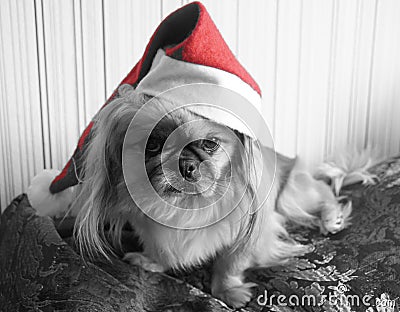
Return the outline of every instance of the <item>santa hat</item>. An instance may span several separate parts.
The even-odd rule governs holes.
[[[161,23],[152,36],[142,57],[120,84],[128,84],[137,90],[151,96],[156,96],[165,91],[185,84],[202,83],[216,85],[233,90],[238,93],[259,110],[261,103],[261,92],[259,86],[233,55],[205,8],[200,2],[193,2],[179,9],[171,14]],[[95,121],[91,121],[80,137],[76,150],[62,171],[53,179],[54,173],[46,172],[45,177],[35,178],[27,193],[31,203],[35,208],[43,210],[42,205],[46,206],[45,202],[56,200],[55,195],[59,196],[61,192],[72,196],[68,189],[79,182],[82,156],[91,136],[91,130]],[[201,109],[197,112],[195,107],[191,107],[194,111],[210,119],[228,126],[243,133],[251,135],[247,128],[232,118],[232,114],[228,114],[221,110],[217,113],[213,111]],[[193,94],[181,94],[181,99],[172,98],[168,100],[183,102],[189,101]],[[44,186],[47,182],[48,194],[44,195]],[[108,101],[119,94],[115,91]]]

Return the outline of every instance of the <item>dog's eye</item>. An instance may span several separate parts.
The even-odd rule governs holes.
[[[161,144],[155,141],[148,141],[146,147],[146,149],[148,152],[155,153],[159,152],[161,148]]]
[[[215,138],[211,138],[213,139],[209,139],[203,140],[202,144],[202,148],[208,153],[216,151],[219,148],[220,144],[219,140]]]

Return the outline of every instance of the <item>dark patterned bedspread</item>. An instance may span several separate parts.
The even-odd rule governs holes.
[[[209,295],[209,265],[188,272],[163,274],[147,272],[138,267],[128,265],[117,259],[110,262],[102,261],[84,262],[75,250],[71,238],[73,220],[67,220],[61,223],[50,219],[36,216],[24,194],[15,199],[3,213],[0,220],[0,311],[232,311],[227,306]],[[380,164],[371,170],[381,178],[378,184],[369,186],[356,186],[344,192],[353,200],[353,221],[349,228],[335,235],[324,237],[316,231],[298,229],[292,233],[298,239],[313,245],[313,251],[303,257],[291,260],[286,266],[252,270],[248,272],[248,279],[260,285],[254,292],[254,299],[243,311],[347,311],[388,312],[399,311],[400,298],[400,158],[395,158]],[[130,242],[129,250],[140,248]]]

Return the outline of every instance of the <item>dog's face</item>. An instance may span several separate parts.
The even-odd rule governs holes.
[[[151,133],[146,143],[145,158],[147,175],[154,189],[164,200],[176,203],[180,199],[184,200],[190,197],[199,201],[203,200],[205,204],[215,200],[224,195],[235,178],[235,168],[238,164],[237,158],[240,153],[243,137],[226,127],[194,114],[186,110],[182,109],[168,114],[160,120]]]
[[[129,193],[120,193],[119,198],[131,198],[134,207],[130,211],[138,211],[158,222],[172,227],[187,228],[203,227],[223,219],[233,211],[243,209],[249,206],[252,190],[249,184],[254,185],[249,177],[251,165],[248,159],[252,159],[250,147],[252,140],[242,134],[190,111],[186,106],[177,108],[176,104],[163,100],[152,98],[141,105],[131,118],[130,126],[121,127],[123,135],[118,136],[114,130],[109,142],[109,156],[113,154],[112,142],[119,141],[118,146],[123,145],[122,153],[123,183],[120,190],[128,189]],[[130,118],[114,118],[114,124],[120,124],[122,119],[126,124]],[[122,103],[121,112],[128,105]],[[116,172],[109,172],[110,177]],[[121,138],[125,138],[122,145]]]

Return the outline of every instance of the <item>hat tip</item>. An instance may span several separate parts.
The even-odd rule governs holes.
[[[55,177],[61,172],[59,170],[51,169],[46,169],[37,175],[32,179],[31,184],[28,188],[27,192],[27,196],[30,203],[32,207],[36,210],[36,214],[40,216],[45,216],[56,217],[63,216],[68,210],[69,206],[73,199],[73,188],[69,188],[63,191],[53,195],[50,191],[50,186]]]

